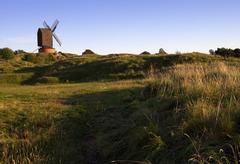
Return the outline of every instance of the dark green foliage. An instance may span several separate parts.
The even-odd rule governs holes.
[[[240,57],[240,49],[238,48],[234,50],[235,56],[236,57]]]
[[[0,58],[7,60],[13,59],[15,55],[13,50],[12,50],[9,48],[2,48],[4,49],[0,49]]]
[[[227,57],[240,57],[240,49],[236,48],[238,49],[232,50],[234,49],[222,48],[218,48],[215,52],[215,54],[220,56]]]

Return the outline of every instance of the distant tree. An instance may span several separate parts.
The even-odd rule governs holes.
[[[175,54],[177,55],[181,55],[182,54],[181,51],[176,51]]]
[[[15,53],[15,55],[27,53],[23,50],[17,50],[13,53]]]
[[[1,58],[6,60],[13,59],[15,55],[14,56],[14,51],[12,49],[8,48],[2,48],[4,49],[0,49],[0,58]]]
[[[165,52],[163,48],[160,48],[159,50],[159,54],[164,55],[168,54],[167,53],[166,50]]]
[[[209,50],[210,55],[215,55],[215,51],[212,49]]]
[[[236,57],[240,57],[240,49],[238,48],[234,50],[235,56]]]
[[[234,57],[235,55],[235,54],[234,50],[225,48],[218,48],[215,52],[215,54],[220,56],[227,57]]]

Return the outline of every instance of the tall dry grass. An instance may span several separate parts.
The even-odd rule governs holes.
[[[166,72],[149,76],[150,84],[147,88],[149,96],[156,96],[160,99],[174,99],[178,105],[175,110],[179,113],[183,114],[184,116],[178,126],[181,134],[191,137],[194,142],[198,142],[199,146],[198,154],[209,154],[205,151],[215,151],[214,149],[220,148],[225,143],[232,144],[239,143],[239,138],[238,136],[240,119],[240,67],[229,65],[227,63],[219,62],[221,63],[203,64],[205,63],[185,64],[180,64],[174,66]],[[206,155],[207,157],[202,161],[208,161],[211,159]],[[212,142],[214,144],[213,149],[209,148]],[[157,72],[152,70],[154,68],[151,68],[150,72]]]

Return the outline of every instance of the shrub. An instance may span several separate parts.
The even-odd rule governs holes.
[[[39,79],[38,80],[39,83],[48,84],[56,84],[60,82],[58,78],[56,77],[49,77],[45,76],[43,77],[42,77]]]
[[[96,55],[92,50],[88,49],[87,49],[82,53],[83,57],[85,55]]]
[[[25,54],[23,60],[30,62],[36,62],[36,56],[33,54]]]
[[[14,56],[14,51],[9,48],[2,48],[4,49],[0,49],[0,57],[6,60],[13,59],[15,55]]]
[[[140,54],[141,55],[151,55],[151,53],[147,51],[145,51]]]
[[[45,63],[51,63],[55,61],[56,61],[56,59],[52,54],[48,54],[46,58],[45,59]]]
[[[53,55],[49,54],[48,55],[36,54],[25,54],[23,60],[34,63],[39,64],[49,64],[55,61],[56,61],[56,60]]]

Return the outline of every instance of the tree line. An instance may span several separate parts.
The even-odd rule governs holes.
[[[213,49],[209,50],[209,51],[211,55],[218,55],[224,57],[240,57],[240,49],[238,48],[234,49],[226,48],[218,48],[216,51],[212,50]]]
[[[212,55],[216,55],[224,57],[240,57],[240,48],[233,49],[227,48],[219,48],[216,50],[212,50],[214,49],[209,50],[209,53]],[[0,59],[4,59],[8,60],[14,58],[14,56],[18,54],[22,54],[26,53],[25,51],[21,50],[13,51],[12,49],[8,48],[3,48],[1,49],[0,50]],[[166,54],[166,52],[162,49],[160,49],[159,53],[163,53]]]

